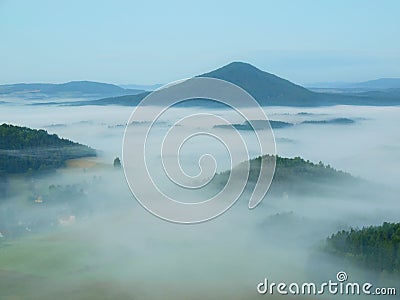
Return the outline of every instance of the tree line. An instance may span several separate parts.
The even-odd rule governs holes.
[[[350,260],[358,264],[373,270],[400,273],[400,223],[390,223],[386,222],[379,226],[375,226],[365,227],[361,229],[357,229],[343,230],[336,233],[327,239],[327,250],[330,252]]]
[[[6,124],[0,125],[0,174],[26,173],[32,171],[48,170],[58,168],[64,165],[66,160],[76,158],[92,156],[96,156],[96,151],[89,147],[66,139],[60,138],[55,134],[49,134],[43,129],[38,130]]]

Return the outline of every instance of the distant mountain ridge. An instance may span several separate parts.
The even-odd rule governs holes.
[[[305,88],[295,84],[287,80],[261,70],[248,63],[240,62],[232,62],[232,63],[210,72],[198,76],[221,79],[238,85],[249,93],[262,105],[278,105],[284,101],[290,105],[297,105],[300,103],[307,104],[319,97],[314,93]]]
[[[215,78],[225,80],[233,83],[241,87],[254,97],[261,106],[296,106],[294,107],[309,106],[350,105],[371,105],[375,106],[388,105],[400,105],[400,92],[394,90],[389,93],[385,92],[369,94],[369,93],[352,94],[315,92],[293,83],[287,80],[261,70],[247,63],[241,62],[232,62],[232,63],[210,72],[197,76]],[[134,106],[139,104],[141,100],[149,94],[149,92],[128,96],[103,98],[95,101],[84,101],[72,105],[119,105]],[[207,105],[205,101],[198,101],[196,105],[201,106]]]
[[[119,86],[126,89],[134,89],[139,90],[152,91],[157,89],[163,86],[163,84],[155,84],[149,85],[131,84],[120,84]]]
[[[306,106],[312,106],[319,99],[319,95],[289,81],[272,74],[263,71],[247,63],[239,62],[232,62],[232,63],[210,72],[196,76],[220,79],[236,84],[252,95],[262,106],[273,105]],[[100,99],[94,102],[91,101],[91,104],[107,105],[111,104],[120,105],[137,105],[149,92],[130,96],[115,97]],[[204,101],[198,101],[200,106],[206,105]],[[89,104],[89,102],[83,103],[80,104]]]
[[[28,97],[33,96],[54,97],[78,97],[95,96],[99,97],[110,96],[120,96],[130,94],[130,95],[144,92],[144,90],[134,89],[125,89],[116,85],[105,83],[86,81],[72,81],[65,83],[58,84],[44,83],[24,83],[4,85],[0,85],[0,95],[18,96],[20,97],[26,96]]]
[[[259,69],[247,63],[241,62],[233,62],[213,71],[197,76],[221,79],[238,85],[252,95],[261,106],[284,106],[305,107],[339,105],[364,105],[379,106],[400,105],[400,89],[380,90],[379,93],[345,93],[332,91],[326,92],[322,91],[312,91],[282,78]],[[148,92],[127,95],[106,97],[96,100],[78,101],[71,103],[63,103],[69,105],[114,105],[135,106],[139,104],[141,100],[149,94]],[[214,107],[216,105],[206,100],[197,99],[191,102],[190,106]]]
[[[312,88],[321,88],[331,89],[335,88],[342,89],[357,89],[370,90],[395,89],[400,89],[400,78],[381,78],[362,82],[322,82],[316,83],[306,84],[307,87]]]

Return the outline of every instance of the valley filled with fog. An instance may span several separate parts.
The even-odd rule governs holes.
[[[359,106],[330,106],[311,108],[269,107],[264,109],[270,120],[279,120],[292,123],[297,125],[289,128],[274,130],[277,147],[277,154],[286,157],[300,156],[315,162],[321,161],[334,167],[364,178],[379,181],[393,185],[398,181],[396,177],[397,165],[392,162],[399,160],[400,140],[397,133],[398,119],[400,109],[397,105],[393,107]],[[50,133],[55,133],[62,137],[68,138],[90,146],[100,151],[100,158],[106,162],[117,156],[121,156],[122,140],[125,127],[133,108],[123,106],[85,106],[81,107],[67,106],[44,106],[2,105],[2,123],[7,123],[45,129]],[[228,110],[217,111],[206,109],[186,109],[180,108],[169,114],[172,120],[201,111],[218,114],[226,117],[231,116],[233,121],[240,122],[240,117]],[[332,124],[300,124],[305,121],[318,120],[330,120],[336,118],[348,118],[354,120],[353,124],[336,125]],[[159,127],[167,127],[172,124],[160,122]]]
[[[288,126],[274,129],[277,155],[290,158],[299,157],[317,164],[321,162],[358,178],[363,184],[348,185],[335,189],[336,183],[334,179],[321,192],[305,191],[298,195],[283,186],[274,194],[269,193],[257,208],[249,210],[247,206],[250,191],[245,192],[231,209],[216,219],[196,225],[179,225],[156,218],[139,205],[130,192],[122,170],[113,167],[113,160],[121,155],[125,127],[134,108],[126,106],[96,106],[36,105],[10,104],[0,104],[0,122],[44,130],[97,149],[98,157],[83,159],[53,173],[27,178],[16,176],[9,179],[10,189],[0,204],[1,218],[14,218],[21,223],[22,233],[14,238],[0,237],[0,299],[20,299],[27,295],[32,299],[96,299],[101,295],[103,299],[245,299],[260,298],[255,287],[266,277],[272,281],[299,282],[335,279],[337,272],[345,270],[352,281],[369,281],[381,286],[393,286],[399,282],[396,276],[382,274],[350,264],[346,264],[322,251],[326,238],[340,230],[398,221],[400,213],[399,184],[400,139],[398,134],[400,107],[345,106],[315,107],[264,107],[269,120],[285,122]],[[170,110],[156,123],[153,132],[154,145],[149,147],[150,168],[157,172],[160,155],[158,144],[171,126],[178,120],[194,113],[204,112],[226,118],[232,123],[241,124],[246,120],[230,109],[215,109],[179,107]],[[203,153],[212,153],[217,161],[217,172],[222,172],[230,168],[227,150],[216,142],[199,137],[188,141],[182,149],[181,158],[182,166],[190,175],[199,172],[198,160]],[[249,148],[250,159],[266,153],[259,153],[252,131],[239,130]],[[64,199],[58,201],[26,204],[26,199],[52,194]],[[36,224],[52,215],[57,216],[50,226],[28,226],[34,218]],[[139,131],[148,120],[145,114],[140,122],[129,124]],[[212,127],[219,124],[206,123],[195,126]],[[325,295],[322,299],[333,299],[342,297]],[[189,200],[190,194],[186,192],[180,196]],[[194,128],[182,128],[190,133]],[[166,188],[173,194],[179,192]],[[67,201],[76,201],[66,206]]]

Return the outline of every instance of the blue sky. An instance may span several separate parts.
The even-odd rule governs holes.
[[[139,84],[165,83],[209,71],[232,61],[244,61],[249,62],[264,70],[298,83],[329,81],[359,81],[385,77],[400,77],[400,1],[340,1],[207,1],[90,1],[0,0],[0,83],[29,82],[64,82],[72,80],[91,80],[122,84],[134,83]]]

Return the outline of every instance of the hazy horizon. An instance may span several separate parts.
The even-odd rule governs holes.
[[[166,83],[206,72],[222,66],[232,61],[246,61],[264,70],[299,84],[330,81],[344,81],[355,82],[386,77],[400,77],[400,44],[399,37],[400,20],[397,16],[400,6],[398,1],[336,1],[332,3],[316,3],[312,1],[302,1],[300,6],[288,1],[262,1],[247,5],[240,5],[225,1],[189,5],[183,1],[157,2],[116,1],[109,3],[71,1],[54,3],[46,0],[34,1],[12,1],[2,0],[0,4],[0,33],[2,37],[1,55],[4,59],[0,61],[0,83],[31,82],[66,82],[74,80],[85,80],[123,84],[143,84]]]
[[[135,89],[156,88],[165,85],[170,84],[165,82],[122,82],[124,83],[116,82],[95,81],[93,80],[85,79],[77,80],[73,79],[68,81],[45,81],[37,82],[39,81],[13,82],[8,82],[6,83],[0,82],[0,85],[25,84],[61,84],[80,81],[95,82],[102,83],[111,84],[127,89]],[[318,81],[298,83],[294,82],[305,87],[311,87],[314,85],[321,85],[319,86],[327,85],[327,87],[331,87],[337,84],[338,86],[346,84],[354,84],[367,82],[377,80],[394,80],[400,79],[400,75],[399,77],[388,77],[370,78],[366,80],[360,81],[345,81],[341,80],[323,81]],[[185,78],[201,75],[202,74],[193,74]],[[283,77],[278,74],[271,73],[272,74],[282,78],[287,79]],[[219,66],[209,72],[227,65],[228,64],[221,66]],[[269,73],[268,71],[259,68],[262,71]],[[236,62],[234,61],[228,63],[229,63]],[[247,61],[243,63],[248,63]],[[254,66],[258,68],[256,65]]]

